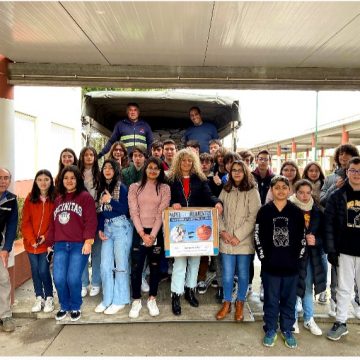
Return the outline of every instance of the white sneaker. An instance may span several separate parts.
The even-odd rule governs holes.
[[[313,335],[320,336],[322,335],[322,331],[319,327],[315,322],[313,317],[308,321],[303,323],[304,327],[304,328],[310,330],[310,331]]]
[[[87,287],[82,287],[81,292],[81,297],[86,297],[87,293],[88,292]]]
[[[34,304],[31,310],[31,311],[35,313],[36,312],[40,312],[44,306],[44,301],[41,296],[37,296]]]
[[[360,319],[360,307],[353,298],[351,301],[351,305],[352,304],[354,310],[353,311],[354,316],[358,319]]]
[[[145,278],[142,278],[141,291],[146,293],[150,291],[149,285],[148,284]]]
[[[336,305],[335,301],[331,298],[330,299],[330,309],[328,313],[328,315],[332,317],[336,317]]]
[[[89,293],[90,297],[98,295],[100,292],[100,287],[96,286],[92,286]]]
[[[132,302],[132,306],[130,311],[129,313],[129,317],[132,318],[136,318],[140,315],[139,314],[142,307],[141,299],[137,300],[135,300]]]
[[[298,334],[300,333],[298,322],[298,319],[296,319],[294,324],[293,325],[294,331],[292,331],[293,333]]]
[[[152,316],[154,317],[159,315],[159,310],[156,301],[156,299],[149,299],[147,302],[147,307],[149,311],[150,316]]]
[[[125,305],[115,305],[114,304],[110,305],[107,309],[106,307],[106,310],[104,310],[104,314],[111,315],[116,313],[121,310],[125,308]]]
[[[103,313],[107,308],[108,307],[104,306],[102,302],[101,303],[97,305],[94,311],[96,312],[94,313]]]
[[[54,301],[53,297],[47,297],[45,303],[44,310],[43,308],[44,313],[48,313],[53,312],[54,308]]]
[[[299,313],[303,311],[302,301],[300,297],[297,297],[296,305],[296,309],[297,313]]]

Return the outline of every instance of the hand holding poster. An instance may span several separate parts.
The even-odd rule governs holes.
[[[164,211],[164,225],[165,255],[166,257],[218,255],[219,250],[218,223],[217,210],[213,208],[204,207],[194,208],[189,207],[180,210],[176,210],[169,208]]]

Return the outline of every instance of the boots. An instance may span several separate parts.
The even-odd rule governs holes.
[[[175,293],[172,293],[172,310],[173,314],[177,316],[181,315],[181,310],[180,295]]]
[[[227,315],[227,314],[231,312],[231,302],[229,301],[224,301],[222,307],[218,312],[216,315],[216,319],[219,320],[220,320],[224,319]]]
[[[187,287],[185,287],[185,299],[189,302],[190,306],[194,307],[198,307],[199,305],[199,303],[195,296],[195,290]]]
[[[239,322],[244,320],[243,310],[244,304],[244,302],[242,301],[236,301],[235,306],[235,315],[234,317],[235,321],[239,321]]]

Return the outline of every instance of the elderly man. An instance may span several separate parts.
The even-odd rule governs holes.
[[[3,331],[10,332],[15,330],[15,324],[12,318],[11,305],[11,286],[9,274],[7,269],[8,265],[9,254],[12,249],[13,243],[15,239],[18,219],[18,209],[16,196],[7,190],[11,181],[11,174],[6,168],[0,168],[0,318]]]

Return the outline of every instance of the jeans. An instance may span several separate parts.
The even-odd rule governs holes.
[[[146,247],[141,244],[142,240],[138,233],[134,231],[133,235],[132,254],[131,252],[132,260],[131,282],[132,288],[132,295],[133,299],[141,299],[141,288],[142,276],[145,260],[148,259],[149,267],[150,268],[149,295],[155,297],[157,296],[158,287],[160,279],[160,265],[161,255],[163,252],[164,242],[161,228],[157,236],[157,245]],[[144,228],[145,234],[150,234],[152,229],[150,228]]]
[[[76,311],[80,310],[82,302],[81,291],[81,278],[83,270],[87,263],[89,255],[83,255],[82,252],[83,242],[70,242],[62,241],[55,243],[54,248],[53,273],[54,280],[61,308],[61,310],[68,311]]]
[[[200,262],[200,256],[193,257],[176,257],[174,260],[172,276],[171,283],[171,292],[178,294],[184,294],[184,286],[191,288],[195,288],[197,284],[197,279]]]
[[[307,322],[313,317],[314,313],[313,292],[313,287],[314,281],[313,274],[313,270],[309,259],[307,266],[307,274],[305,280],[305,287],[306,285],[304,296],[302,300],[303,314],[304,323],[305,322]],[[296,308],[295,310],[295,317],[297,318]]]
[[[266,332],[272,330],[276,331],[278,326],[278,319],[280,314],[280,328],[282,332],[291,331],[295,320],[295,312],[294,312],[296,301],[296,292],[298,280],[298,275],[288,276],[275,276],[263,271],[262,274],[262,278],[264,290],[264,303],[263,307],[264,315],[264,331]]]
[[[101,253],[101,263],[100,267],[103,292],[103,299],[102,303],[106,308],[112,304],[117,305],[122,305],[130,303],[130,251],[132,242],[133,226],[126,217],[123,215],[112,219],[108,222],[105,223],[104,233],[108,239],[102,242]]]
[[[101,276],[100,272],[101,254],[101,247],[102,243],[101,239],[97,236],[96,235],[94,243],[92,246],[91,259],[92,273],[92,277],[91,282],[92,286],[99,287],[101,286]],[[88,265],[87,265],[84,270],[82,276],[82,287],[87,287],[90,283],[89,273],[89,269]]]
[[[49,264],[46,258],[47,254],[46,252],[40,254],[36,254],[28,253],[28,256],[31,268],[33,284],[36,297],[41,296],[44,300],[48,297],[53,297],[53,289],[52,280],[50,272]]]
[[[251,255],[229,254],[222,253],[222,277],[224,292],[224,300],[232,302],[232,295],[234,276],[236,271],[238,278],[238,286],[237,301],[245,301],[249,278],[249,267],[251,259]]]

